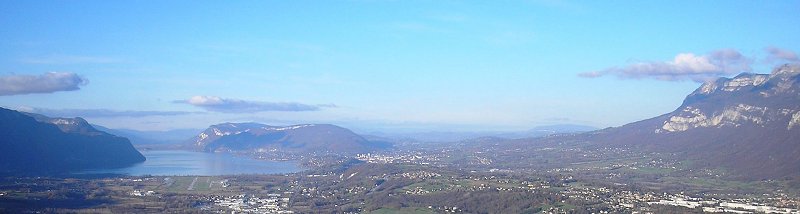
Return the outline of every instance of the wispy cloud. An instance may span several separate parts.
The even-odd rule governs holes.
[[[764,49],[768,54],[766,59],[767,63],[780,62],[800,62],[800,59],[796,53],[788,50],[782,49],[775,47],[768,47]]]
[[[670,81],[677,81],[690,80],[698,82],[704,82],[714,79],[718,77],[752,70],[751,67],[753,60],[732,49],[719,50],[703,55],[698,55],[691,53],[683,53],[676,55],[672,61],[658,62],[642,62],[630,64],[622,67],[614,67],[602,70],[582,73],[579,74],[580,77],[593,78],[608,75],[613,75],[625,79],[643,79],[647,78]]]
[[[17,110],[33,113],[56,117],[85,117],[90,118],[113,117],[137,117],[160,116],[170,116],[191,114],[200,113],[198,112],[174,111],[144,111],[122,110],[100,109],[51,109],[43,108],[21,107]]]
[[[49,55],[45,56],[35,57],[20,59],[19,61],[23,63],[34,64],[101,64],[118,63],[123,61],[116,58],[109,57],[91,56],[63,55]]]
[[[14,75],[0,76],[0,96],[11,95],[31,94],[36,93],[51,93],[59,91],[70,91],[79,90],[81,86],[87,84],[88,80],[74,73],[68,72],[51,72],[40,75]]]
[[[334,104],[313,105],[291,102],[271,102],[251,101],[227,98],[223,98],[214,96],[194,96],[188,99],[172,101],[175,103],[189,104],[198,107],[202,108],[208,111],[227,113],[249,113],[271,111],[317,111],[326,108],[336,107]]]

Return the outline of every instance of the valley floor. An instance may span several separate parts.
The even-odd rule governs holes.
[[[637,152],[626,148],[593,148],[563,144],[559,145],[545,144],[525,147],[475,143],[467,145],[404,145],[414,150],[398,150],[336,158],[306,158],[317,167],[299,173],[275,175],[201,176],[117,176],[98,178],[7,177],[0,180],[0,213],[39,212],[74,213],[228,213],[232,211],[250,213],[637,213],[677,213],[710,212],[747,213],[800,213],[800,198],[795,180],[744,181],[722,169],[695,168],[689,161],[662,154]]]

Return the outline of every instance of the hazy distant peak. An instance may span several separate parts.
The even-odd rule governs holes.
[[[774,69],[771,74],[770,76],[771,78],[777,76],[788,77],[792,77],[797,76],[800,72],[800,63],[794,63],[790,64],[785,64]]]

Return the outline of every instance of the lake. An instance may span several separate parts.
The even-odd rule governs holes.
[[[111,169],[89,170],[77,172],[74,174],[122,174],[136,176],[146,175],[161,176],[175,176],[186,175],[207,176],[228,175],[251,174],[277,174],[297,172],[304,170],[296,161],[278,161],[258,160],[247,157],[221,153],[210,153],[186,151],[174,150],[149,150],[151,151],[140,151],[146,157],[147,161],[125,168]]]

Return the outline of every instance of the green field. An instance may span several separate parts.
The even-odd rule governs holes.
[[[219,178],[211,177],[197,177],[189,176],[187,177],[171,177],[175,180],[171,185],[167,186],[167,191],[176,192],[186,192],[195,191],[193,192],[202,191],[210,191],[217,190],[222,188]]]
[[[433,211],[433,210],[425,208],[383,208],[369,212],[371,214],[404,214],[408,213],[413,214],[428,214],[437,213]]]

